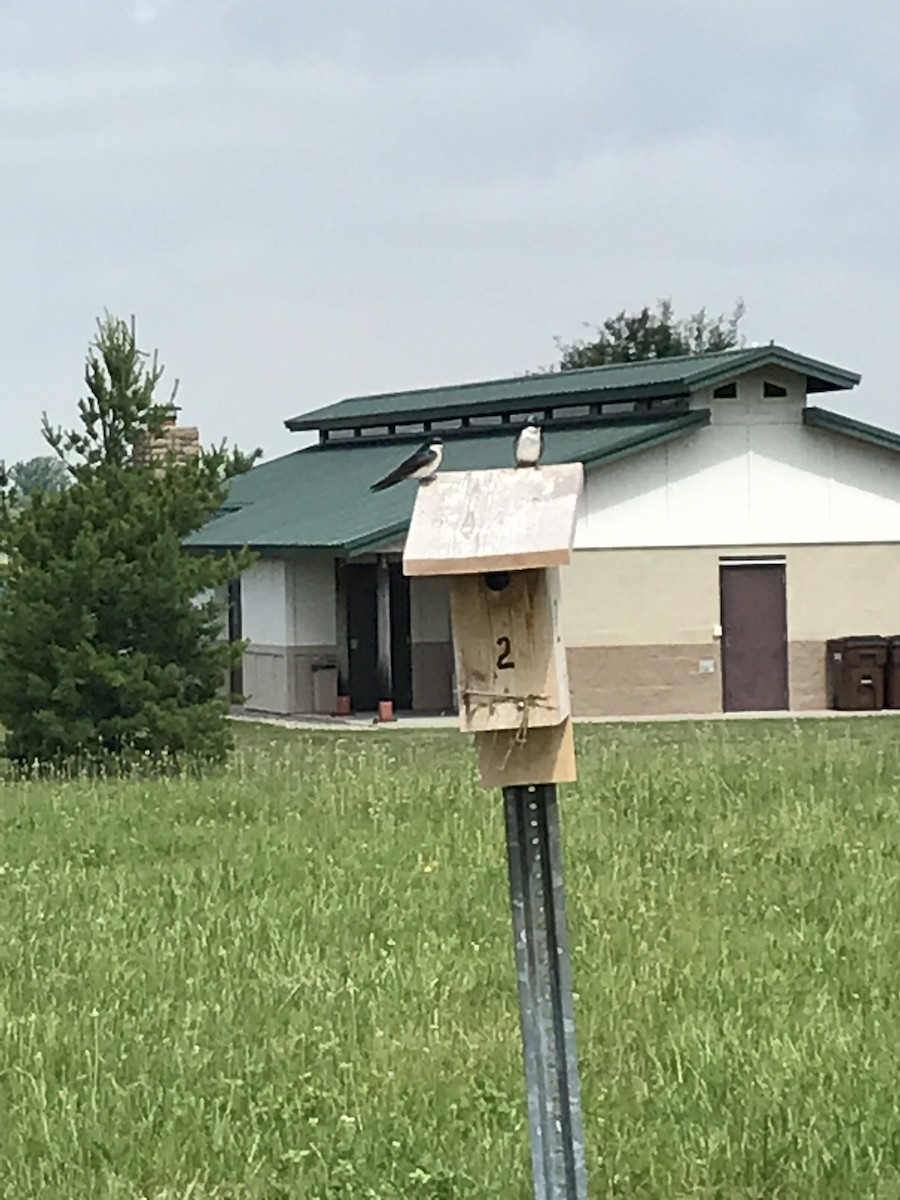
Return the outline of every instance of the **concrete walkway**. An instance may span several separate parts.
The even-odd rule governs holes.
[[[459,723],[457,715],[428,715],[402,714],[393,722],[379,723],[373,713],[347,717],[304,715],[283,716],[261,713],[232,712],[231,720],[305,730],[353,731],[442,729],[459,730]],[[845,719],[888,717],[900,717],[900,710],[853,712],[829,710],[791,712],[758,712],[636,716],[575,717],[574,724],[621,724],[769,720]]]

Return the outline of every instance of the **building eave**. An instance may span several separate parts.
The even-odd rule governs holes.
[[[701,372],[692,379],[692,391],[716,386],[752,371],[775,365],[805,377],[807,394],[826,391],[849,390],[861,383],[861,375],[818,360],[812,359],[775,345],[752,348],[742,360],[738,372],[729,364],[715,367],[706,372]]]
[[[327,416],[337,405],[284,421],[285,427],[292,432],[306,432],[320,430],[362,429],[393,424],[429,422],[434,424],[488,415],[501,415],[533,411],[539,414],[551,407],[610,404],[634,400],[677,400],[690,398],[690,388],[680,383],[675,385],[667,384],[649,384],[611,389],[525,395],[493,401],[487,404],[484,400],[447,405],[436,411],[423,402],[420,408],[385,408],[370,416]],[[389,406],[391,396],[384,399]]]
[[[900,452],[900,434],[889,430],[850,418],[838,413],[815,406],[810,406],[803,409],[803,423],[807,426],[835,433],[894,452]]]

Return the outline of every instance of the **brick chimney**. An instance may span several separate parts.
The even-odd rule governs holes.
[[[156,438],[147,438],[135,445],[133,453],[133,461],[137,466],[148,467],[155,462],[165,458],[170,451],[175,451],[176,461],[185,462],[200,452],[200,437],[198,427],[182,427],[177,425],[177,415],[181,408],[173,403],[169,407],[160,435]],[[156,468],[157,475],[162,468]]]

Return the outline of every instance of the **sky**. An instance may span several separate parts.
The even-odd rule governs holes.
[[[0,335],[4,460],[43,454],[40,419],[74,424],[86,352],[102,312],[136,317],[139,343],[159,352],[169,385],[178,378],[182,423],[199,425],[204,443],[223,440],[276,457],[304,444],[283,420],[346,396],[513,375],[555,363],[556,339],[577,340],[610,315],[670,296],[678,313],[729,313],[740,296],[747,306],[742,330],[748,341],[775,342],[863,374],[862,386],[827,403],[862,419],[900,430],[897,318],[900,307],[900,9],[894,0],[617,0],[453,0],[0,0]]]

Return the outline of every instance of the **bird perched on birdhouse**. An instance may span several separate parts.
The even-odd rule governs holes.
[[[530,416],[527,423],[518,436],[515,447],[515,459],[517,467],[534,467],[538,465],[543,449],[543,436],[538,417]]]
[[[370,491],[379,492],[406,480],[415,479],[421,481],[426,481],[433,477],[440,467],[443,451],[442,439],[434,436],[383,478],[370,486]]]

